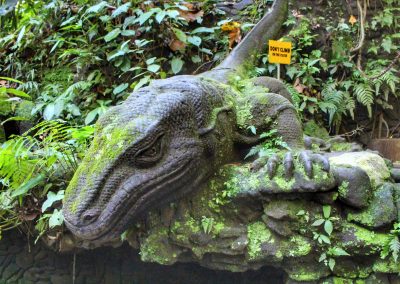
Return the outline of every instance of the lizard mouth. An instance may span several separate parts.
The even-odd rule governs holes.
[[[190,159],[178,168],[164,175],[151,183],[142,185],[136,189],[129,188],[128,184],[132,177],[125,180],[118,188],[115,192],[120,193],[115,195],[110,199],[123,200],[123,202],[109,202],[105,209],[100,214],[96,222],[86,226],[77,226],[65,219],[66,226],[80,239],[87,242],[91,246],[97,246],[115,241],[129,226],[132,222],[146,210],[153,208],[159,205],[167,203],[171,198],[171,196],[176,196],[178,192],[182,193],[190,190],[197,184],[200,179],[199,175],[191,169],[195,168],[190,166],[194,161]]]

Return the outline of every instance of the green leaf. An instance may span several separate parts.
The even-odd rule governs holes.
[[[388,37],[384,38],[381,45],[386,52],[390,53],[393,46],[393,45],[391,37]]]
[[[51,104],[48,104],[45,108],[43,112],[43,118],[46,120],[52,120],[55,116],[55,104],[53,103],[49,103]]]
[[[158,12],[155,18],[158,23],[161,23],[167,14],[166,11],[162,10],[159,12]]]
[[[334,268],[336,263],[334,259],[332,258],[330,258],[328,262],[328,265],[331,271],[333,271]]]
[[[18,97],[27,99],[31,99],[31,97],[27,94],[24,92],[23,91],[12,88],[8,88],[7,87],[6,92]]]
[[[197,28],[192,31],[191,30],[191,34],[202,33],[214,33],[215,29],[214,28],[200,27],[198,28]]]
[[[140,15],[140,16],[136,21],[142,26],[155,12],[154,10],[151,10],[147,12]]]
[[[14,116],[16,117],[10,117],[4,120],[0,123],[0,125],[4,125],[6,123],[10,121],[28,121],[29,119],[29,118],[18,116]]]
[[[151,64],[153,65],[149,65],[147,68],[148,71],[155,73],[159,71],[160,69],[160,65],[156,64]]]
[[[319,259],[319,262],[321,262],[325,260],[326,260],[327,256],[326,257],[326,253],[322,253]]]
[[[105,1],[101,1],[101,2],[93,6],[92,6],[86,10],[86,14],[94,13],[98,13],[102,11],[102,10],[108,6],[108,3]]]
[[[189,36],[187,39],[188,42],[196,46],[200,46],[200,45],[202,41],[200,37],[196,36]]]
[[[119,85],[115,88],[114,87],[113,94],[116,95],[122,92],[128,88],[129,86],[129,84],[127,83],[123,83]]]
[[[325,221],[324,219],[319,219],[315,221],[312,225],[313,226],[318,226],[322,225]]]
[[[67,18],[67,20],[66,20],[60,24],[60,27],[62,27],[72,23],[77,17],[78,16],[75,16]]]
[[[124,4],[119,7],[115,10],[113,12],[111,15],[112,18],[115,18],[127,12],[131,6],[131,4],[132,3],[128,2]]]
[[[0,80],[4,80],[13,82],[21,84],[22,84],[24,83],[20,81],[9,77],[4,77],[0,76]]]
[[[173,73],[176,74],[180,72],[183,66],[184,62],[181,58],[177,57],[173,57],[173,59],[171,61],[171,68]]]
[[[349,256],[349,255],[346,251],[341,248],[337,247],[335,247],[331,249],[330,248],[329,252],[331,255],[336,256]]]
[[[52,228],[56,227],[57,226],[61,226],[63,224],[64,220],[62,212],[62,210],[55,209],[53,213],[51,215],[49,219],[49,227]]]
[[[319,237],[321,240],[322,241],[327,244],[331,244],[331,242],[329,238],[329,237],[326,236],[321,234]]]
[[[169,18],[170,18],[174,19],[180,15],[180,13],[176,10],[168,10],[167,13]]]
[[[156,61],[157,57],[154,57],[147,59],[146,62],[147,65],[151,65],[152,64]]]
[[[14,191],[12,192],[11,197],[13,198],[18,197],[24,195],[26,195],[30,189],[31,189],[38,185],[44,180],[45,176],[41,174],[39,174],[39,175],[35,177],[30,179],[26,182],[24,183]]]
[[[257,134],[256,127],[253,125],[249,126],[248,128],[253,135],[256,135]]]
[[[202,62],[201,58],[197,55],[195,55],[191,57],[192,62],[195,63],[201,63]]]
[[[324,224],[324,229],[326,233],[330,236],[332,234],[333,230],[333,225],[331,221],[330,220],[326,220]]]
[[[54,204],[54,202],[62,200],[64,197],[64,190],[61,190],[56,193],[52,192],[51,191],[47,193],[47,197],[46,201],[42,204],[42,212],[44,212]]]
[[[121,33],[122,36],[129,37],[137,35],[135,34],[137,33],[133,30],[123,30]]]
[[[298,216],[302,216],[306,214],[305,210],[301,210],[295,215]]]
[[[121,33],[121,29],[119,28],[117,28],[113,30],[107,34],[104,38],[105,41],[108,42],[112,41],[113,40]]]
[[[150,76],[146,76],[142,78],[134,87],[134,89],[135,91],[145,85],[149,83],[151,79],[151,77]]]
[[[18,35],[16,42],[14,46],[16,47],[20,46],[20,43],[22,39],[25,34],[26,28],[26,26],[23,26]]]
[[[323,213],[325,219],[326,217],[326,219],[330,217],[331,211],[331,206],[327,205],[323,206]]]
[[[185,33],[181,30],[177,28],[174,28],[172,29],[174,33],[178,40],[183,41],[181,42],[187,43],[187,37]]]
[[[93,110],[88,113],[85,119],[85,125],[88,125],[93,122],[98,114],[98,110],[97,108]]]

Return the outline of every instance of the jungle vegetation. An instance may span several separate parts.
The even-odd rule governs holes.
[[[156,79],[182,74],[196,74],[214,67],[260,18],[273,0],[257,0],[233,18],[217,7],[217,0],[190,1],[164,0],[160,1],[116,0],[103,1],[91,0],[23,0],[0,0],[0,232],[17,227],[35,236],[46,234],[57,236],[63,231],[61,204],[67,184],[90,143],[96,119],[111,106],[119,104],[132,92]],[[344,7],[335,0],[325,0],[320,3],[329,13],[313,13],[313,7],[292,3],[290,15],[285,24],[284,39],[293,43],[292,64],[282,68],[282,76],[291,94],[303,123],[312,122],[324,128],[332,135],[355,130],[342,128],[346,121],[356,119],[355,112],[363,109],[371,120],[383,109],[393,108],[389,100],[400,95],[400,0],[377,0],[378,5],[367,7],[367,1],[353,0],[353,8]],[[247,76],[276,76],[277,66],[268,63],[268,53],[259,54],[259,64],[249,70]],[[398,230],[392,234],[398,240]]]

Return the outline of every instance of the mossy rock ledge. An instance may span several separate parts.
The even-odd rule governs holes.
[[[194,262],[211,269],[239,272],[258,269],[264,266],[272,266],[284,270],[288,276],[288,283],[399,283],[400,279],[397,275],[400,271],[400,262],[395,262],[391,254],[382,259],[381,254],[390,240],[390,231],[397,220],[399,211],[396,189],[396,184],[392,182],[389,168],[380,156],[369,152],[330,153],[331,169],[329,173],[324,172],[318,167],[314,167],[314,178],[309,180],[299,164],[293,178],[287,181],[283,176],[283,168],[278,168],[278,175],[271,180],[264,171],[252,172],[249,164],[234,164],[223,167],[208,183],[206,187],[194,194],[168,206],[161,210],[150,212],[146,220],[138,224],[124,234],[130,245],[139,250],[142,261],[169,265],[179,262]],[[322,223],[321,219],[330,220],[332,226]],[[335,265],[329,268],[329,259],[334,259]],[[325,253],[327,260],[318,261]],[[323,234],[326,240],[317,239]]]

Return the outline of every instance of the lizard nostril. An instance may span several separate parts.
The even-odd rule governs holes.
[[[82,216],[82,220],[85,225],[92,223],[97,220],[99,216],[98,212],[90,211],[86,211]]]

